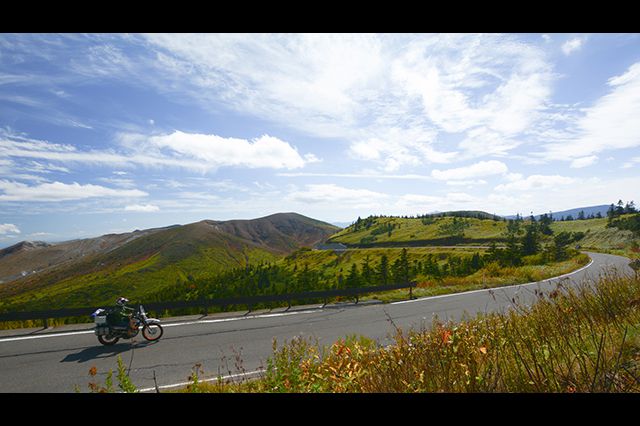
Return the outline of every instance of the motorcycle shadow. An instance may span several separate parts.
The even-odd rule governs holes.
[[[82,363],[99,359],[104,359],[116,356],[117,355],[137,348],[141,348],[152,345],[157,342],[137,342],[126,342],[118,343],[112,346],[97,346],[86,348],[77,353],[69,354],[63,358],[60,362],[73,362]]]

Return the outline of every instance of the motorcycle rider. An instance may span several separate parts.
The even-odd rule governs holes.
[[[112,309],[110,315],[114,326],[123,328],[135,326],[132,323],[132,315],[136,310],[126,305],[129,301],[128,299],[123,297],[119,297],[116,301],[116,307]]]

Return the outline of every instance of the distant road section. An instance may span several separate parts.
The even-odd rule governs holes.
[[[481,312],[507,311],[515,302],[528,304],[536,299],[535,290],[548,292],[556,288],[559,281],[566,287],[588,279],[597,279],[602,272],[613,269],[626,274],[632,274],[628,258],[604,254],[588,253],[592,260],[590,264],[572,273],[540,282],[390,303],[333,304],[322,308],[316,305],[254,313],[230,313],[196,317],[165,319],[165,333],[160,341],[149,345],[141,337],[106,348],[99,344],[90,324],[60,327],[54,330],[0,330],[0,392],[74,392],[75,386],[85,393],[90,380],[102,383],[109,369],[116,370],[116,358],[119,354],[127,366],[131,366],[130,375],[135,385],[142,389],[154,389],[154,374],[163,389],[185,382],[195,364],[200,364],[206,375],[202,379],[242,374],[236,367],[237,359],[242,359],[242,369],[254,377],[272,353],[272,340],[276,339],[279,345],[297,336],[316,338],[321,345],[329,345],[340,338],[354,334],[364,335],[376,340],[382,345],[390,344],[396,327],[407,329],[430,325],[435,314],[442,320],[459,320],[464,313],[471,315]],[[92,379],[88,374],[89,368],[96,366],[99,375]]]

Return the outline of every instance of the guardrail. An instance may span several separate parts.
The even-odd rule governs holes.
[[[145,310],[158,312],[172,309],[191,308],[202,308],[205,315],[207,312],[207,308],[213,306],[220,306],[224,308],[233,305],[245,305],[251,310],[256,304],[274,302],[287,302],[289,308],[293,300],[314,300],[323,299],[326,306],[329,299],[337,297],[354,297],[357,304],[360,295],[377,292],[404,289],[409,289],[409,299],[413,299],[412,290],[417,283],[408,283],[408,284],[377,286],[296,293],[277,295],[268,295],[245,297],[237,297],[210,299],[201,299],[189,301],[175,301],[143,303]],[[0,321],[43,320],[44,326],[48,328],[48,319],[85,316],[89,317],[98,307],[81,307],[55,310],[0,313]]]

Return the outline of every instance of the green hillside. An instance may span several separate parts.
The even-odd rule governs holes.
[[[32,310],[106,304],[111,304],[116,297],[124,295],[128,298],[142,300],[147,295],[160,292],[164,288],[176,286],[188,286],[196,280],[205,280],[218,275],[225,270],[274,261],[295,250],[324,240],[339,228],[295,214],[278,214],[259,219],[244,221],[205,221],[170,228],[141,237],[108,252],[83,257],[81,261],[59,266],[0,286],[0,311],[15,310]]]
[[[595,219],[564,221],[556,221],[551,225],[551,229],[556,233],[563,232],[584,232],[584,238],[579,243],[583,249],[613,253],[633,258],[639,257],[638,245],[640,242],[640,234],[632,231],[615,227],[607,227],[607,218],[601,218]],[[629,219],[638,215],[626,214],[619,217],[622,219]]]
[[[481,219],[474,217],[449,217],[404,218],[400,217],[370,217],[354,224],[337,233],[330,238],[330,242],[337,242],[356,247],[368,247],[378,245],[445,245],[468,244],[484,244],[492,241],[500,241],[506,228],[506,222],[492,219]],[[455,223],[462,222],[466,224],[461,234],[453,232],[449,228]]]
[[[483,219],[475,217],[435,216],[419,218],[395,217],[371,217],[360,220],[332,236],[329,241],[343,244],[354,248],[363,247],[441,246],[488,245],[492,242],[504,244],[508,221],[496,220],[486,213]],[[582,248],[598,251],[610,252],[632,257],[636,256],[640,235],[629,230],[615,227],[607,227],[607,218],[565,221],[555,221],[549,226],[555,235],[564,232],[584,234],[579,242]],[[621,219],[626,219],[635,215],[621,215]],[[528,218],[523,221],[524,225],[530,223]],[[470,212],[477,216],[479,212]]]

